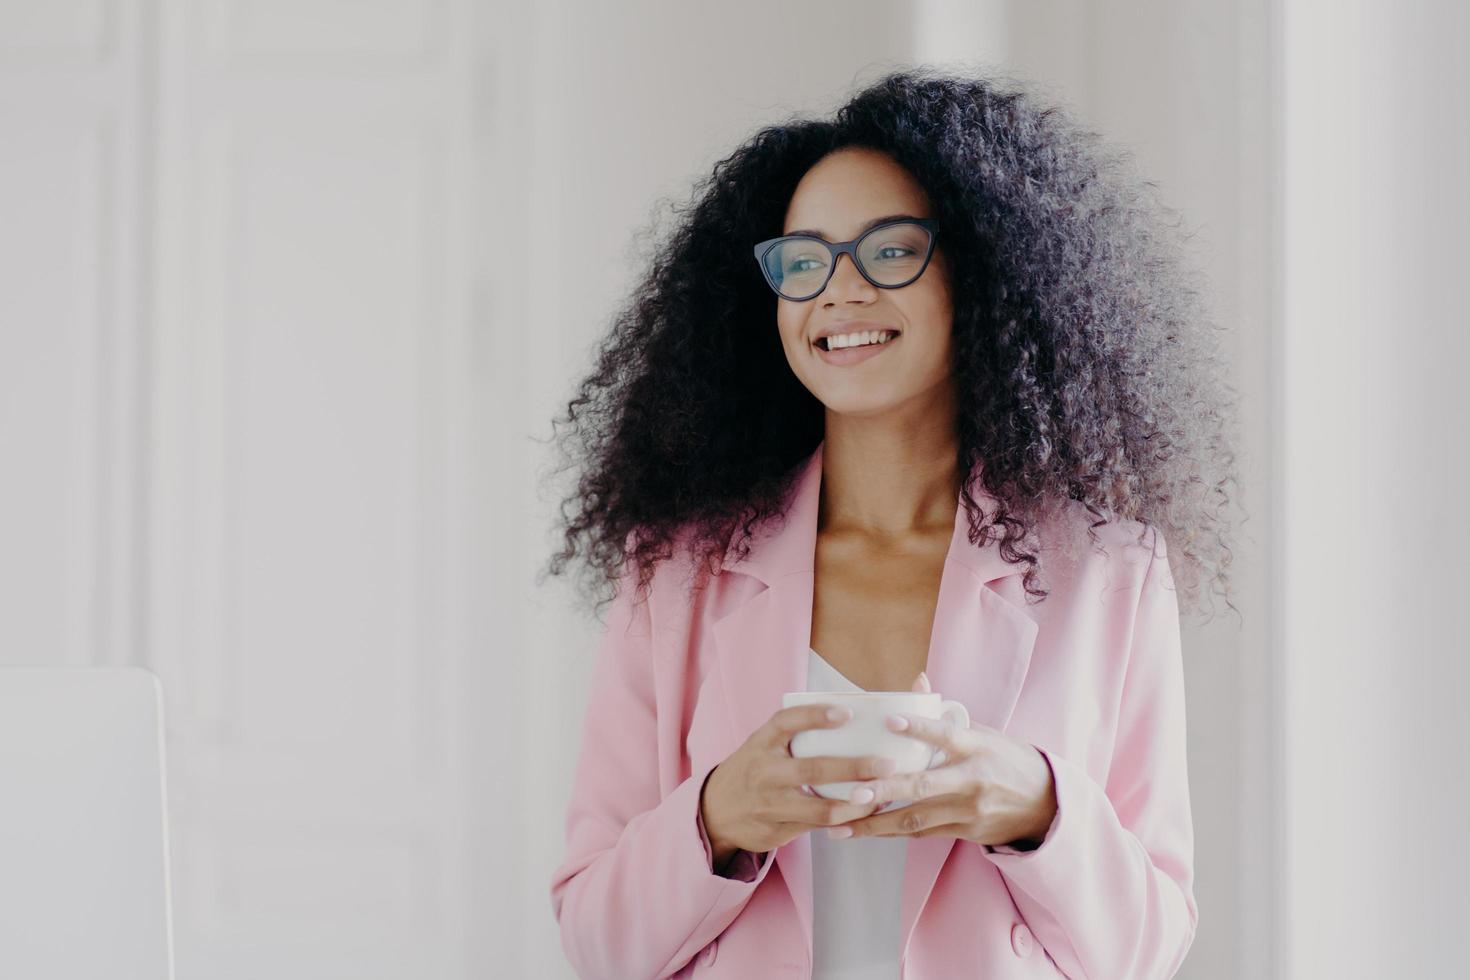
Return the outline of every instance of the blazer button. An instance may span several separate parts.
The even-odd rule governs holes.
[[[1013,949],[1017,956],[1024,958],[1031,953],[1033,937],[1028,927],[1023,923],[1016,923],[1011,930],[1011,940]]]
[[[705,948],[702,953],[701,960],[702,964],[707,967],[713,964],[716,958],[717,944],[717,940],[712,940]]]

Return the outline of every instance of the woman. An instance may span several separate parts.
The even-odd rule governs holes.
[[[1220,363],[1158,211],[1118,165],[1051,111],[986,82],[918,70],[895,73],[860,93],[831,119],[767,127],[718,166],[669,241],[568,413],[585,467],[555,571],[584,544],[614,601],[598,656],[566,829],[568,854],[551,881],[551,900],[569,959],[582,976],[1166,978],[1178,970],[1197,928],[1176,572],[1192,596],[1207,572],[1226,585],[1229,528],[1217,514],[1235,477]],[[921,774],[894,775],[873,758],[792,758],[789,740],[799,731],[843,724],[819,705],[780,709],[787,690],[933,689],[968,707],[969,729],[898,715],[891,726],[945,752],[940,764]],[[805,787],[845,779],[863,783],[849,802],[823,799]]]

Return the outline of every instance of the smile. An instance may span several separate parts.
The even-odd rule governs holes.
[[[889,339],[878,342],[839,348],[835,350],[827,350],[822,344],[828,337],[816,342],[812,345],[822,360],[835,366],[845,366],[859,363],[877,356],[901,340],[901,333],[889,332]]]

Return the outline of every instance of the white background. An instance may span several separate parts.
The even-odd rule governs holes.
[[[181,978],[568,976],[548,898],[598,625],[566,589],[534,580],[556,539],[544,440],[638,270],[634,235],[755,128],[795,112],[825,112],[882,72],[917,62],[962,63],[1015,75],[1134,155],[1197,234],[1244,406],[1246,522],[1234,567],[1244,621],[1185,622],[1200,932],[1181,976],[1197,978],[1438,976],[1453,971],[1450,930],[1469,916],[1459,702],[1470,670],[1455,616],[1466,544],[1464,239],[1470,142],[1463,6],[1259,0],[1114,3],[471,3],[466,0],[0,0],[0,663],[143,664],[161,674],[167,695],[178,970]]]

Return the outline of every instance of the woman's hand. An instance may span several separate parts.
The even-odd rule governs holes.
[[[880,806],[895,800],[913,800],[907,806],[857,819],[829,831],[830,838],[867,836],[949,836],[982,844],[1013,844],[1023,840],[1040,843],[1058,812],[1052,768],[1036,746],[1012,738],[988,726],[957,727],[951,722],[907,714],[889,715],[888,726],[945,751],[945,763],[932,769],[873,780],[853,790],[853,800]],[[913,689],[928,690],[927,678],[921,673]]]
[[[769,851],[814,828],[827,828],[874,813],[879,804],[857,804],[824,798],[806,791],[803,786],[837,782],[867,780],[895,773],[894,761],[876,756],[845,757],[815,756],[798,759],[790,755],[791,738],[805,729],[837,727],[852,717],[848,708],[833,708],[837,716],[828,716],[829,705],[813,704],[780,709],[710,774],[701,796],[701,815],[714,852],[714,865],[718,869],[732,853],[741,849],[757,854]]]

